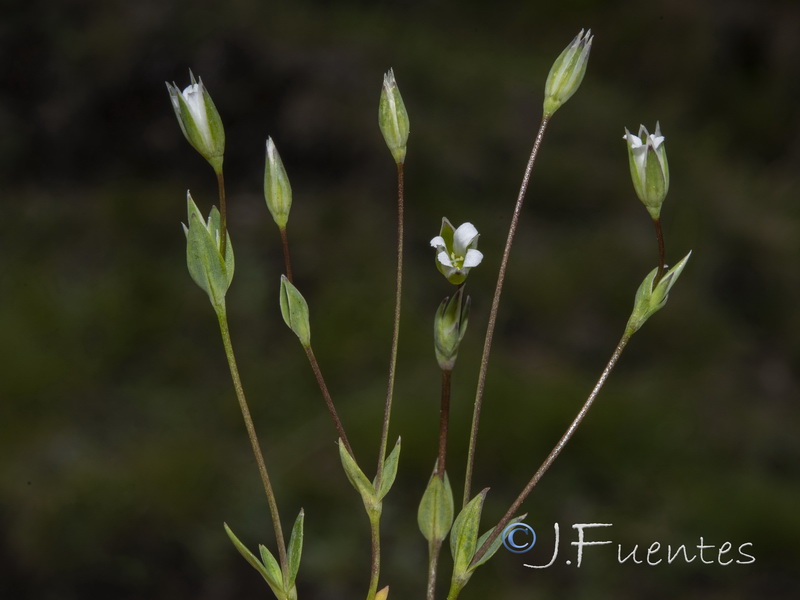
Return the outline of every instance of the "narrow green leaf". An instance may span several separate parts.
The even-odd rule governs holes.
[[[474,497],[462,510],[454,521],[451,534],[450,544],[454,562],[453,573],[453,578],[460,578],[467,573],[469,565],[476,549],[479,524],[483,504],[488,487]]]
[[[262,556],[265,560],[263,565],[235,535],[225,522],[224,526],[226,533],[236,548],[249,564],[259,572],[268,584],[277,597],[281,598],[283,594],[281,573],[276,561],[264,546],[260,546]],[[266,559],[271,558],[272,564]]]
[[[396,477],[401,446],[401,439],[398,438],[396,445],[384,462],[382,477],[381,481],[380,490],[377,490],[377,496],[378,500],[382,500],[390,490],[394,482]]]
[[[263,544],[259,544],[259,549],[263,563],[265,566],[271,577],[275,582],[274,587],[268,578],[267,580],[277,597],[281,598],[279,591],[283,591],[282,585],[283,579],[282,572],[279,563],[271,552]]]
[[[295,522],[292,530],[288,550],[288,557],[289,576],[284,589],[291,589],[294,585],[297,574],[299,570],[302,552],[303,540],[304,511],[302,508]]]
[[[366,507],[376,506],[379,502],[373,485],[370,481],[358,466],[353,458],[349,453],[340,438],[338,443],[341,462],[348,478],[351,483],[361,496]]]
[[[491,544],[484,555],[472,566],[470,570],[473,571],[479,566],[485,563],[496,553],[503,541],[502,532]],[[482,535],[478,540],[476,547],[476,551],[482,547],[484,543],[494,531],[496,527],[493,527]],[[523,513],[523,515],[513,518],[506,526],[520,522],[528,515]]]
[[[453,522],[454,512],[453,494],[447,474],[445,473],[443,481],[433,473],[418,508],[418,524],[423,535],[427,541],[441,541],[445,539]]]

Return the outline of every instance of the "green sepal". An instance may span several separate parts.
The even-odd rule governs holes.
[[[418,510],[418,524],[423,537],[429,542],[440,542],[445,539],[453,523],[454,515],[454,503],[452,489],[446,471],[443,480],[433,473],[422,497]]]
[[[288,327],[296,334],[302,345],[306,348],[310,346],[310,334],[309,312],[308,305],[304,298],[297,288],[291,283],[285,275],[282,275],[280,289],[280,307],[283,318]]]
[[[302,554],[303,540],[304,510],[301,509],[295,522],[291,534],[287,553],[288,567],[288,576],[284,586],[285,590],[290,590],[294,585],[299,569]]]
[[[403,163],[405,158],[409,133],[409,121],[407,112],[392,69],[390,69],[385,75],[380,99],[378,119],[380,128],[386,143],[397,164]]]
[[[179,125],[188,142],[209,162],[217,173],[221,174],[225,144],[225,135],[223,125],[217,109],[201,79],[197,80],[190,70],[191,87],[195,87],[193,94],[200,93],[203,99],[192,102],[199,108],[199,113],[195,115],[180,89],[174,84],[166,83]]]
[[[503,535],[502,534],[497,536],[484,554],[480,559],[470,566],[470,573],[480,566],[487,562],[499,549],[503,541]],[[482,547],[484,543],[494,531],[496,527],[493,527],[482,535],[478,540],[476,547],[476,552]],[[505,527],[519,522],[526,518],[527,513],[511,519]]]
[[[220,216],[216,207],[211,209],[207,222],[193,200],[189,192],[187,192],[187,205],[188,225],[183,225],[187,241],[187,264],[191,277],[200,288],[205,291],[216,310],[223,308],[226,293],[232,281],[234,270],[234,257],[230,235],[227,240],[225,261],[224,262],[219,248],[220,238]]]
[[[374,486],[360,468],[347,450],[341,439],[338,441],[340,457],[343,467],[348,478],[352,485],[361,496],[365,506],[369,510],[377,509],[380,505]]]
[[[487,487],[474,497],[461,511],[453,523],[450,540],[450,545],[454,563],[453,570],[453,579],[462,580],[469,577],[469,566],[477,547],[479,524],[483,505],[488,489]]]
[[[239,552],[251,566],[259,572],[268,584],[277,598],[284,598],[282,574],[277,562],[269,551],[265,546],[261,545],[259,547],[263,563],[238,539],[225,522],[224,527],[229,538]]]
[[[399,436],[396,444],[389,456],[385,459],[383,467],[380,489],[375,488],[376,480],[373,481],[373,486],[376,490],[377,498],[380,502],[390,490],[395,480],[397,472],[401,445],[401,440]]]

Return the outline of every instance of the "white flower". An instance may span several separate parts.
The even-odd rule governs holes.
[[[476,228],[470,223],[461,224],[456,230],[447,218],[443,218],[440,234],[432,239],[430,243],[436,250],[436,263],[439,270],[450,282],[457,285],[464,281],[470,269],[480,264],[484,256],[477,248],[479,234]]]
[[[632,181],[637,195],[655,220],[659,218],[661,206],[667,194],[669,186],[669,170],[664,143],[665,139],[660,130],[660,124],[657,123],[655,133],[650,134],[642,124],[637,135],[632,134],[626,129],[623,138],[627,142]]]
[[[171,102],[183,134],[189,142],[217,171],[221,171],[225,142],[224,129],[216,108],[202,81],[195,79],[194,75],[190,73],[191,84],[182,91],[174,84],[166,83]]]

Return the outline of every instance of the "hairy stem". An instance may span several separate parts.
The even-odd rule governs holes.
[[[489,317],[481,361],[474,406],[466,469],[463,502],[464,507],[470,498],[478,429],[489,359],[500,299],[512,245],[534,164],[536,160],[549,119],[549,116],[543,116],[522,180],[511,222],[501,262]]]
[[[279,228],[281,238],[283,258],[284,262],[285,274],[290,283],[293,283],[293,275],[291,262],[289,248],[287,232],[285,227]]]
[[[620,357],[632,335],[626,332],[621,339],[590,394],[582,407],[570,425],[525,487],[495,528],[493,532],[475,554],[472,560],[473,565],[481,559],[493,542],[502,532],[511,519],[518,513],[520,507],[572,437],[588,412]]]
[[[397,164],[397,254],[396,287],[393,332],[390,359],[387,391],[377,468],[376,481],[376,489],[380,488],[383,471],[383,465],[386,453],[394,387],[398,347],[401,306],[402,278],[403,270],[403,247],[404,229],[403,225],[404,213],[404,167],[402,162]]]
[[[653,289],[659,282],[664,274],[666,261],[665,256],[665,244],[660,217],[653,220],[658,244],[659,259],[657,272],[653,282]]]
[[[338,435],[351,457],[354,457],[354,455],[343,426],[336,410],[328,389],[311,346],[304,346],[305,351],[331,417],[337,430]]]
[[[278,549],[280,563],[284,573],[288,571],[285,542],[276,501],[261,448],[259,443],[241,382],[232,346],[226,313],[224,307],[217,310],[218,319],[225,351],[235,391],[261,479],[266,495],[271,516]]]
[[[368,515],[370,520],[371,536],[371,554],[372,558],[371,565],[369,590],[368,591],[367,600],[374,600],[377,590],[380,571],[380,511],[368,511]]]
[[[218,186],[218,192],[220,204],[220,249],[222,257],[226,257],[227,231],[227,211],[225,190],[224,177],[221,167],[216,173]]]
[[[429,557],[428,578],[426,600],[434,600],[439,556],[442,544],[442,540],[434,540],[429,543]]]
[[[440,416],[439,439],[437,466],[436,474],[440,479],[444,480],[446,456],[450,403],[452,370],[442,370],[441,397]]]

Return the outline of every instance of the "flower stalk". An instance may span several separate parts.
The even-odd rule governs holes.
[[[513,242],[533,168],[549,121],[549,117],[543,116],[532,150],[525,169],[512,217],[504,249],[492,302],[483,349],[474,404],[466,470],[462,505],[465,506],[471,497],[472,473],[473,475],[478,430],[489,359],[503,285]]]

